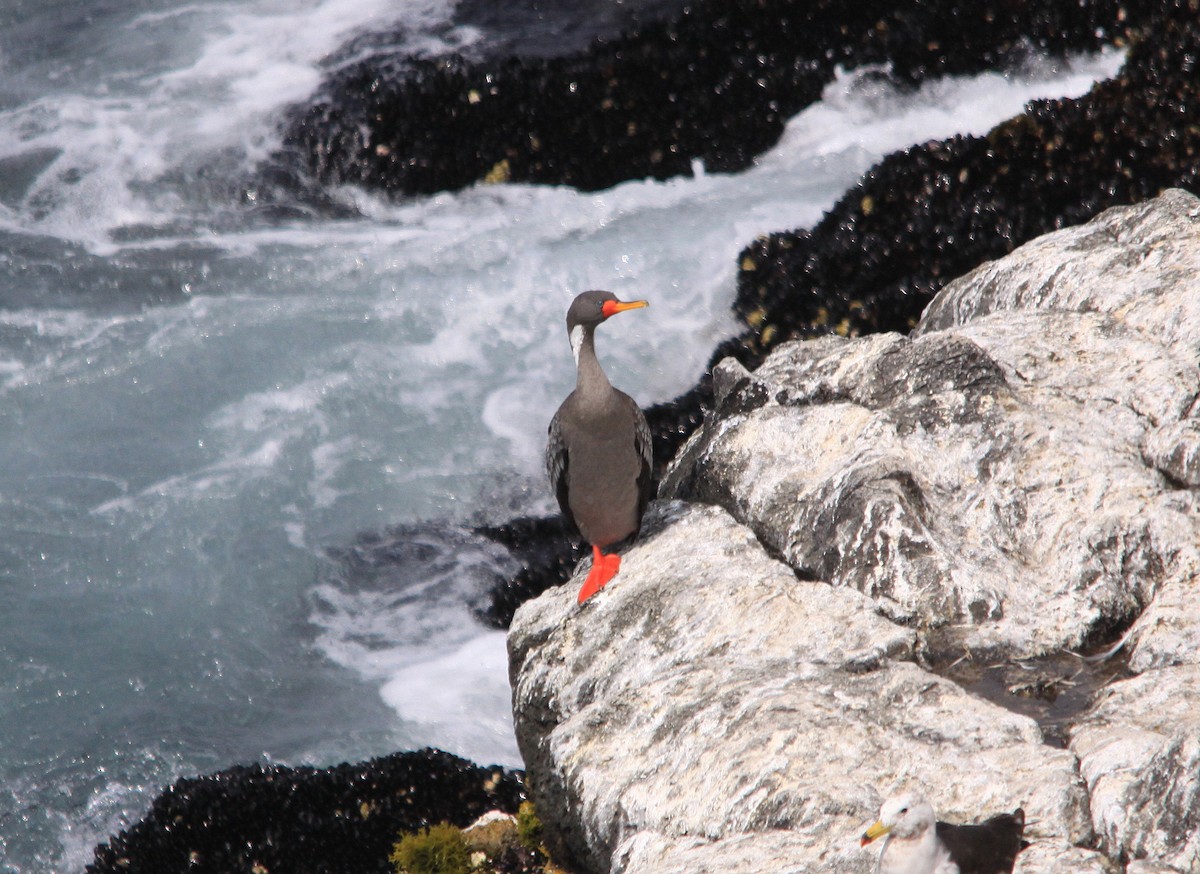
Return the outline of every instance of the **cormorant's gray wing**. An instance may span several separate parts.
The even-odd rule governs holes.
[[[578,535],[578,528],[570,508],[569,500],[567,471],[569,462],[567,444],[563,433],[560,409],[552,419],[548,428],[548,439],[545,455],[545,466],[551,488],[555,495],[565,523],[569,531]]]
[[[644,413],[634,403],[635,435],[635,449],[640,461],[639,473],[637,478],[638,500],[638,509],[637,518],[641,519],[647,506],[653,495],[654,488],[653,473],[653,445],[652,436]]]

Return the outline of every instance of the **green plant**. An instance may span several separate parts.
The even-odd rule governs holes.
[[[530,801],[525,801],[520,805],[517,815],[517,834],[519,842],[528,849],[544,852],[542,845],[542,824],[536,813],[535,805]]]
[[[393,847],[393,851],[389,858],[395,867],[397,874],[467,874],[471,871],[470,852],[460,829],[445,822],[402,837]]]

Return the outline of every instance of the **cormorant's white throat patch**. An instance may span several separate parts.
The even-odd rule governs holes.
[[[570,330],[569,339],[577,368],[579,364],[580,355],[584,334],[584,329],[582,325],[577,325]]]

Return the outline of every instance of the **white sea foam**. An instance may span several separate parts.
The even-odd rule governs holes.
[[[331,572],[330,579],[315,589],[316,607],[311,619],[320,630],[316,643],[329,658],[380,684],[381,698],[398,713],[412,744],[437,746],[477,761],[520,766],[509,710],[504,633],[478,628],[469,610],[502,575],[515,569],[498,547],[452,527],[430,526],[397,531],[380,543],[359,546]]]
[[[950,77],[928,82],[915,92],[899,91],[870,68],[840,72],[825,89],[820,100],[789,121],[781,144],[758,160],[761,166],[787,166],[800,155],[812,160],[824,157],[842,158],[846,153],[865,149],[874,154],[956,134],[983,134],[998,122],[1019,114],[1030,100],[1081,96],[1096,82],[1113,76],[1124,61],[1124,53],[1110,47],[1097,53],[1075,57],[1067,63],[1035,59],[1019,72],[1007,74],[987,72],[971,77]]]
[[[449,0],[314,0],[286,4],[271,0],[245,0],[237,4],[197,4],[130,17],[125,30],[144,44],[148,34],[156,42],[143,46],[144,57],[175,56],[181,63],[163,72],[124,71],[86,91],[58,93],[0,112],[0,160],[47,150],[58,153],[29,187],[19,208],[9,210],[0,227],[15,232],[37,232],[79,242],[101,254],[112,253],[110,233],[124,225],[165,225],[172,217],[191,218],[197,206],[186,201],[177,181],[206,166],[219,175],[250,168],[278,146],[280,112],[287,106],[311,96],[322,78],[321,62],[352,35],[367,28],[382,30],[403,23],[409,41],[398,44],[399,50],[435,52],[448,46],[432,32],[447,23],[455,5]]]
[[[427,744],[453,750],[481,764],[497,764],[519,767],[523,765],[516,747],[511,716],[511,698],[507,683],[496,683],[496,676],[507,676],[507,656],[504,632],[485,633],[431,659],[396,670],[381,689],[382,698],[411,724],[410,732]]]
[[[325,509],[333,507],[346,493],[337,486],[338,479],[345,469],[357,462],[369,463],[373,459],[379,458],[383,451],[379,445],[369,441],[363,441],[353,437],[344,437],[321,443],[312,450],[311,456],[314,473],[309,486],[314,508]]]

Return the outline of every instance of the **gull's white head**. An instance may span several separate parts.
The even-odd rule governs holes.
[[[909,839],[917,837],[935,826],[936,820],[934,811],[929,801],[918,792],[909,791],[887,799],[881,806],[879,820],[867,829],[862,838],[862,846],[884,835],[892,835],[901,839]]]

